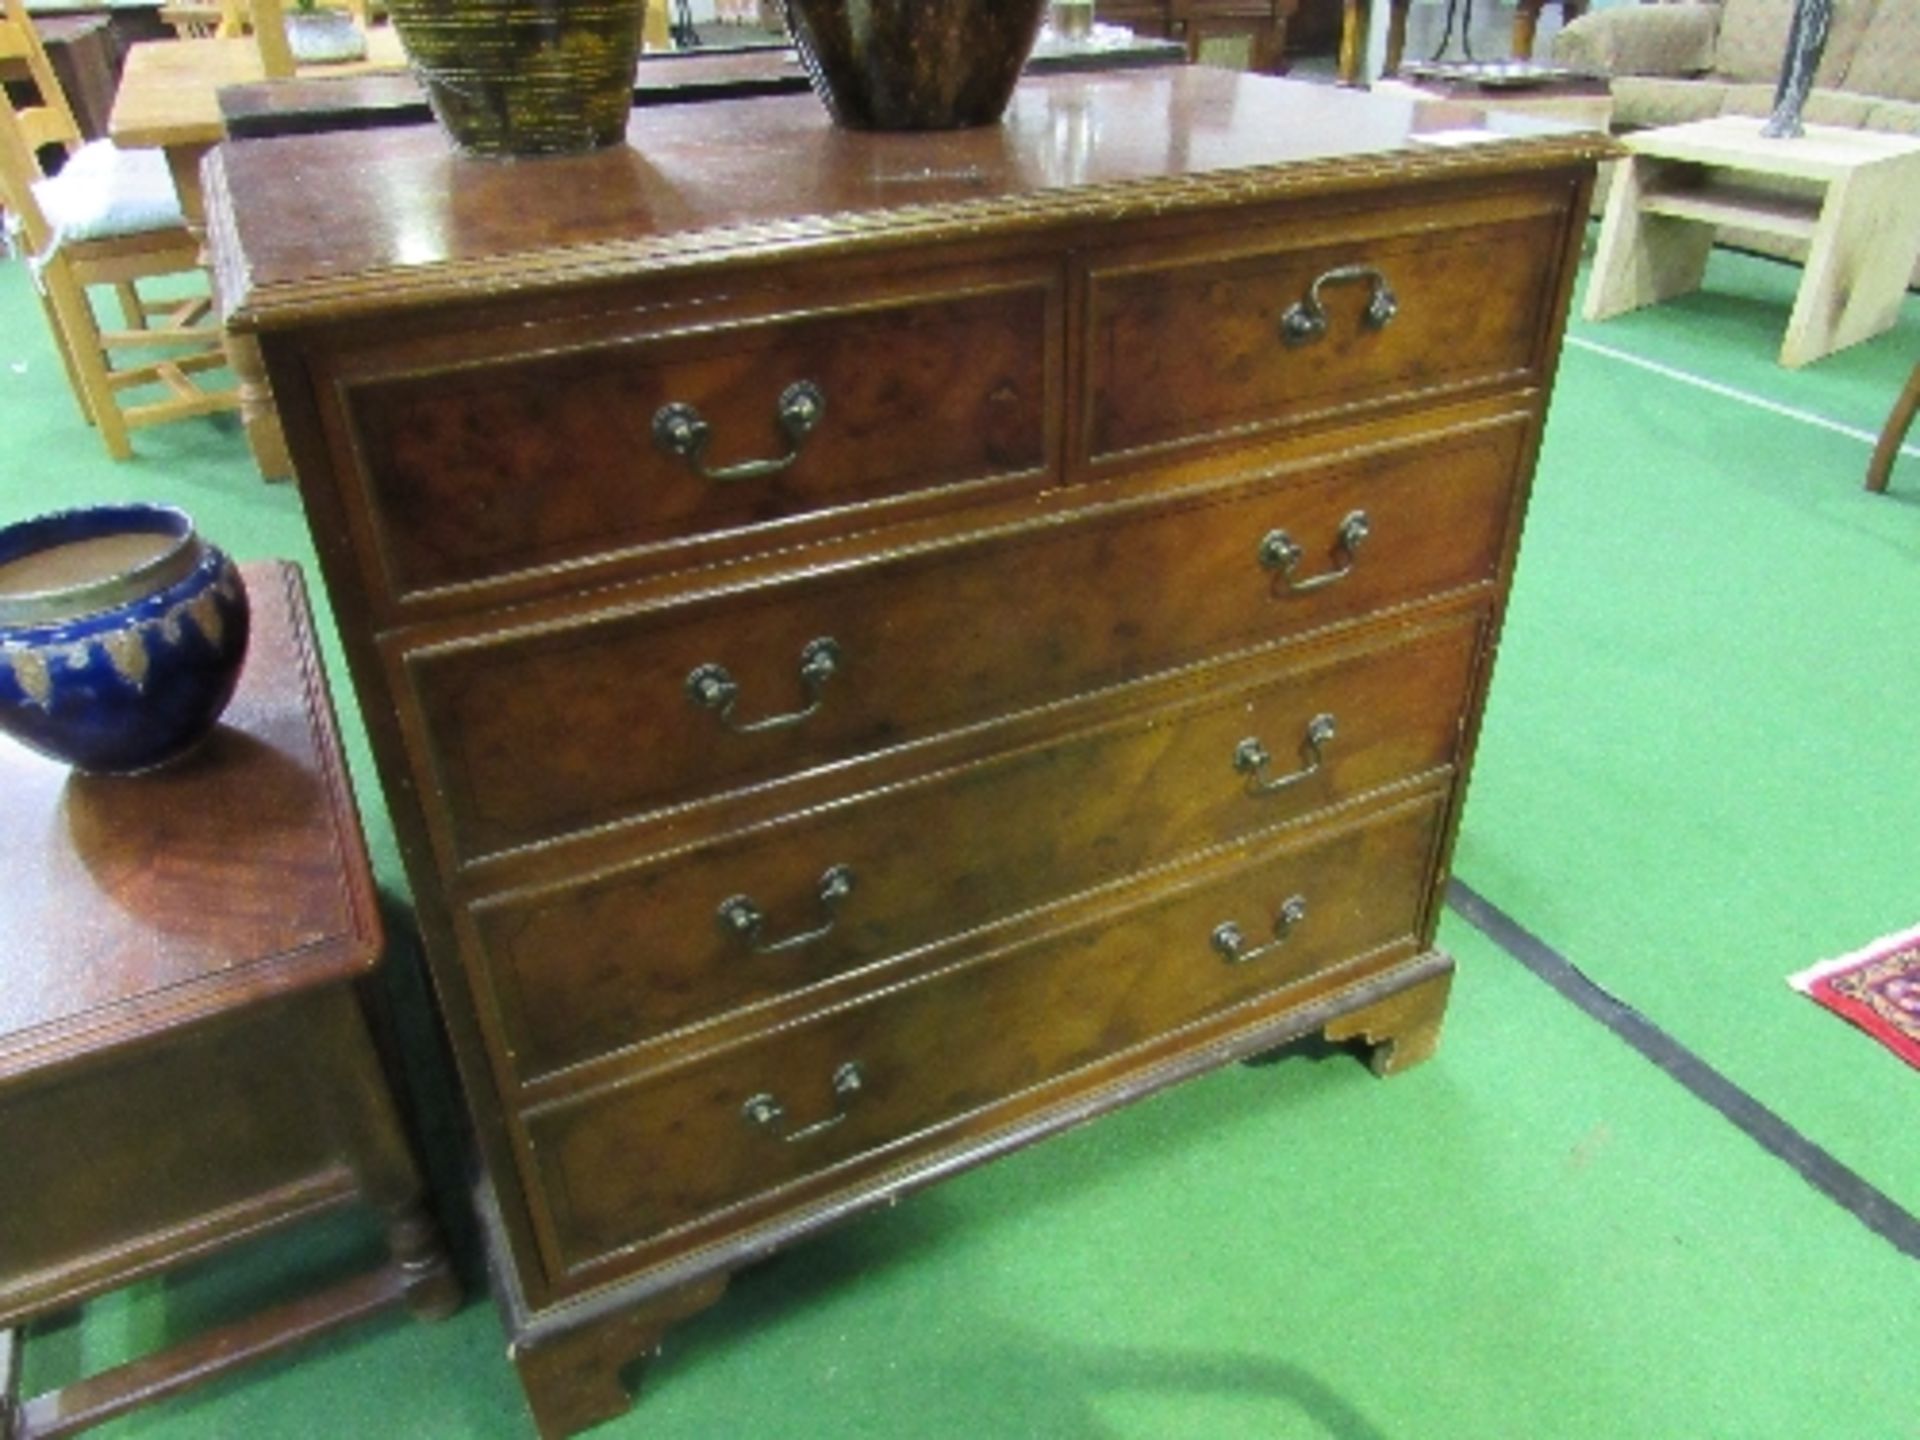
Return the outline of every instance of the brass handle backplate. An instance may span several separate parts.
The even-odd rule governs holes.
[[[1296,894],[1283,902],[1276,916],[1273,927],[1274,939],[1263,945],[1249,948],[1244,933],[1236,923],[1228,921],[1216,926],[1211,936],[1212,945],[1226,963],[1237,965],[1253,962],[1282,947],[1290,937],[1293,930],[1306,918],[1307,904],[1304,896]]]
[[[1294,573],[1304,557],[1304,549],[1284,529],[1269,531],[1259,543],[1257,554],[1261,567],[1279,573],[1289,589],[1295,592],[1309,592],[1332,584],[1351,573],[1360,547],[1371,535],[1371,525],[1366,512],[1355,510],[1343,518],[1336,537],[1336,551],[1342,558],[1335,568],[1304,579],[1296,578]]]
[[[807,703],[801,709],[748,722],[737,721],[732,715],[739,696],[739,684],[724,666],[714,662],[698,666],[687,676],[686,691],[691,701],[700,707],[716,711],[722,724],[735,733],[746,734],[792,726],[804,721],[822,707],[824,686],[839,670],[841,653],[839,643],[829,636],[811,640],[801,651],[799,673]]]
[[[805,438],[818,426],[825,412],[824,394],[816,384],[805,379],[790,384],[781,394],[776,405],[776,421],[789,446],[786,453],[779,457],[747,461],[717,469],[708,469],[704,458],[712,428],[692,403],[670,402],[655,413],[652,427],[656,444],[665,452],[682,458],[695,473],[711,482],[728,483],[764,478],[780,472],[797,461]]]
[[[1384,329],[1397,315],[1399,308],[1397,297],[1383,273],[1375,267],[1355,264],[1336,267],[1323,273],[1313,281],[1305,298],[1296,302],[1282,314],[1280,335],[1287,346],[1299,346],[1318,340],[1328,331],[1328,318],[1320,293],[1323,287],[1332,284],[1363,282],[1369,284],[1370,292],[1362,322],[1371,330]]]
[[[1306,758],[1303,766],[1283,776],[1269,778],[1264,774],[1272,759],[1271,754],[1257,737],[1247,737],[1240,742],[1234,751],[1233,762],[1235,770],[1248,776],[1246,788],[1248,794],[1258,796],[1271,794],[1299,784],[1320,771],[1324,762],[1324,747],[1336,737],[1336,721],[1331,713],[1314,715],[1305,728],[1301,749]]]
[[[863,1089],[865,1077],[857,1060],[841,1064],[832,1077],[831,1088],[837,1107],[834,1113],[823,1119],[778,1136],[784,1143],[799,1143],[840,1124],[848,1117],[852,1101]],[[769,1131],[778,1131],[786,1119],[785,1107],[769,1092],[763,1092],[750,1097],[743,1106],[743,1116],[750,1123]]]
[[[848,865],[834,865],[823,873],[817,886],[817,896],[826,921],[814,928],[771,942],[760,939],[765,919],[763,911],[748,895],[735,895],[724,901],[718,909],[718,921],[723,932],[746,943],[755,954],[773,954],[803,947],[826,936],[836,926],[840,904],[854,891],[854,873]]]

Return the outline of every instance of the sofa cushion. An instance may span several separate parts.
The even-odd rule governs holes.
[[[1555,63],[1588,73],[1614,76],[1627,75],[1678,76],[1702,74],[1714,67],[1714,33],[1719,20],[1719,7],[1707,4],[1681,3],[1619,7],[1585,14],[1556,33],[1551,48]]]
[[[1620,76],[1612,80],[1610,87],[1614,104],[1613,125],[1615,129],[1633,129],[1677,124],[1713,117],[1721,112],[1727,86],[1715,81],[1673,79],[1657,77]]]
[[[1816,86],[1807,96],[1802,112],[1802,119],[1810,124],[1857,128],[1863,125],[1874,104],[1873,98]],[[1725,90],[1721,113],[1765,118],[1772,113],[1777,86],[1771,83],[1728,85]]]
[[[1855,92],[1920,103],[1920,4],[1886,0],[1872,13],[1845,72],[1844,87]]]
[[[1776,83],[1783,68],[1793,8],[1792,0],[1726,0],[1715,44],[1714,78],[1750,82]],[[1815,78],[1816,86],[1838,87],[1863,39],[1876,0],[1836,0],[1826,45]]]

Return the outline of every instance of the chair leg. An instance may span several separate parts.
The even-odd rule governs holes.
[[[130,281],[116,282],[115,289],[126,326],[130,329],[146,329],[148,321],[147,312],[134,283]]]
[[[1882,493],[1887,489],[1896,455],[1920,407],[1920,362],[1916,362],[1903,390],[1893,406],[1878,441],[1869,465],[1865,486],[1871,492]]]
[[[90,426],[97,423],[66,335],[50,298],[42,291],[40,298],[45,319],[66,373],[71,391],[85,421]]]
[[[66,349],[78,378],[81,392],[112,459],[128,459],[132,453],[128,429],[114,397],[105,355],[99,340],[97,321],[86,293],[69,271],[56,260],[44,273],[48,299],[66,341]]]

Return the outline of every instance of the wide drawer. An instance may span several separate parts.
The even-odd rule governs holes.
[[[1242,486],[1111,508],[1082,518],[819,574],[795,574],[744,590],[572,614],[562,622],[411,648],[404,636],[387,641],[402,670],[395,691],[418,709],[416,769],[433,777],[430,810],[457,862],[776,779],[1003,715],[1493,579],[1500,561],[1527,423],[1518,420]]]
[[[498,360],[448,359],[341,382],[342,402],[368,507],[382,588],[397,598],[602,556],[661,549],[684,541],[865,508],[898,496],[995,481],[1038,480],[1049,468],[1050,338],[1058,333],[1059,285],[1052,269],[904,297],[857,308],[793,311],[749,321],[594,339],[515,332],[495,343],[514,352]]]
[[[523,1081],[747,1006],[809,990],[947,937],[1249,835],[1453,761],[1480,630],[1478,612],[1357,652],[1351,646],[1255,683],[1207,690],[1052,740],[754,829],[686,854],[663,855],[581,881],[480,904],[471,917],[514,1067]]]
[[[931,1149],[959,1122],[1188,1023],[1417,934],[1442,814],[1438,796],[1332,831],[1314,832],[1237,868],[973,965],[894,990],[662,1073],[524,1117],[531,1199],[563,1282],[568,1273],[620,1251],[627,1266],[693,1247],[715,1226],[734,1229],[760,1211],[803,1202],[887,1163],[900,1164],[905,1147]],[[1237,964],[1220,927],[1240,928]],[[1291,901],[1295,918],[1276,934]]]
[[[1268,236],[1230,235],[1168,257],[1120,252],[1094,261],[1089,277],[1085,454],[1094,460],[1134,451],[1269,431],[1319,415],[1408,402],[1536,376],[1545,356],[1552,292],[1566,225],[1562,200],[1538,195],[1513,200],[1521,214],[1501,216],[1484,202],[1454,209],[1414,209],[1370,215],[1359,237],[1280,229]]]

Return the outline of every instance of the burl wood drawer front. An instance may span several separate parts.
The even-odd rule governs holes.
[[[631,1246],[649,1260],[699,1243],[705,1221],[748,1201],[794,1204],[892,1158],[907,1144],[936,1145],[944,1129],[1081,1068],[1234,1004],[1416,934],[1440,823],[1438,796],[1332,831],[1312,832],[1246,865],[992,958],[858,1003],[663,1073],[525,1117],[533,1198],[562,1274]],[[735,1227],[753,1213],[734,1209],[724,1223]]]
[[[1086,453],[1095,460],[1130,451],[1267,431],[1306,418],[1531,377],[1543,361],[1547,316],[1566,220],[1561,206],[1535,200],[1532,214],[1473,225],[1445,211],[1407,215],[1405,232],[1303,245],[1285,238],[1259,247],[1245,237],[1226,237],[1208,252],[1168,259],[1127,254],[1096,264],[1089,278]]]
[[[456,862],[787,776],[1029,707],[1287,637],[1442,591],[1491,581],[1498,569],[1527,422],[1518,420],[1433,442],[1287,474],[1280,482],[1114,507],[1070,524],[1046,525],[820,575],[796,575],[738,592],[587,613],[562,623],[410,651],[391,640],[423,723],[426,751],[416,762],[436,776],[429,797],[445,820]]]
[[[1047,470],[1050,337],[1058,333],[1058,285],[1050,271],[1024,280],[850,310],[595,344],[346,384],[345,399],[388,593],[401,598],[467,582],[862,507],[890,497],[982,482],[1037,481]]]
[[[685,855],[664,855],[590,880],[476,906],[473,922],[520,1077],[525,1080],[757,1002],[792,994],[987,923],[1258,832],[1453,761],[1481,624],[1476,612],[1380,647],[1321,656],[1312,666],[1227,691],[1216,690],[754,830]]]

